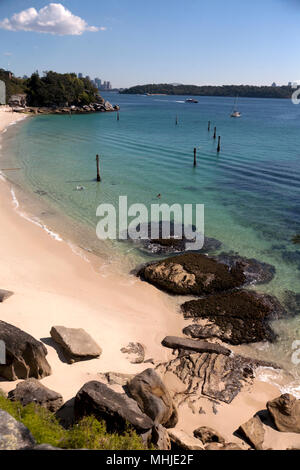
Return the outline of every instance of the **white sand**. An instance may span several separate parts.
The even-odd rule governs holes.
[[[130,342],[140,342],[146,346],[146,359],[151,358],[161,361],[167,361],[171,356],[171,352],[161,346],[162,339],[168,335],[180,335],[185,322],[177,310],[173,299],[151,286],[133,277],[124,277],[116,274],[104,277],[94,271],[93,265],[74,253],[66,242],[55,240],[41,228],[20,216],[22,205],[16,210],[12,200],[10,183],[0,180],[1,220],[0,243],[0,288],[13,291],[14,295],[0,305],[0,319],[17,326],[40,340],[50,338],[50,330],[53,325],[83,328],[90,333],[103,350],[102,356],[98,359],[70,365],[61,361],[53,344],[47,345],[48,360],[52,368],[52,375],[41,381],[47,386],[61,393],[65,401],[72,398],[85,382],[96,379],[98,373],[110,371],[126,373],[138,373],[151,365],[132,365],[119,350]],[[206,415],[195,414],[190,408],[184,406],[179,409],[180,422],[178,426],[191,434],[194,429],[203,425],[215,427],[231,442],[240,441],[232,435],[239,425],[251,418],[255,413],[265,408],[266,401],[280,395],[277,389],[261,382],[256,382],[254,388],[244,390],[230,406],[222,405],[217,416],[212,411],[211,405],[205,406]],[[11,123],[25,116],[0,110],[0,133]],[[276,439],[269,430],[268,439],[276,448],[280,448],[281,434],[276,432]],[[7,392],[15,388],[16,383],[1,380],[0,387]],[[288,442],[295,442],[286,435]],[[296,443],[300,445],[300,436]]]

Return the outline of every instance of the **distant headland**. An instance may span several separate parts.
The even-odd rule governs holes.
[[[237,96],[251,98],[279,98],[286,99],[291,97],[292,91],[291,85],[283,86],[262,86],[240,85],[208,86],[185,85],[179,84],[149,84],[145,85],[140,85],[125,89],[119,92],[122,94],[126,94],[167,95],[180,95],[203,96],[209,96],[232,97]]]

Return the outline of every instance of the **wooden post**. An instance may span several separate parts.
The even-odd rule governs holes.
[[[121,120],[120,119],[119,111],[117,111],[117,121]]]
[[[198,149],[194,148],[194,167],[198,166],[197,165],[197,150]]]
[[[217,152],[219,153],[221,149],[221,138],[219,135],[218,139],[218,143]]]
[[[208,124],[208,132],[210,132],[211,125],[211,121],[209,121]]]
[[[176,114],[176,125],[178,125],[178,116]]]
[[[97,171],[97,182],[101,182],[100,172],[99,159],[99,155],[96,155]]]
[[[215,126],[214,131],[214,136],[213,137],[215,141],[216,138],[216,132],[217,130]]]

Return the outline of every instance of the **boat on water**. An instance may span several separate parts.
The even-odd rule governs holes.
[[[186,99],[185,102],[188,103],[195,103],[195,104],[199,103],[198,100],[190,98],[188,99]]]
[[[231,114],[231,118],[239,118],[243,115],[238,111],[237,105],[238,99],[238,95],[235,100],[234,106],[233,110]]]

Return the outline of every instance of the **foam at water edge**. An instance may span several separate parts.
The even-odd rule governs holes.
[[[284,378],[284,370],[277,370],[270,367],[259,367],[255,373],[255,377],[262,382],[267,383],[276,387],[279,389],[281,394],[292,394],[295,398],[300,399],[300,380],[295,380],[287,384],[283,384]]]

